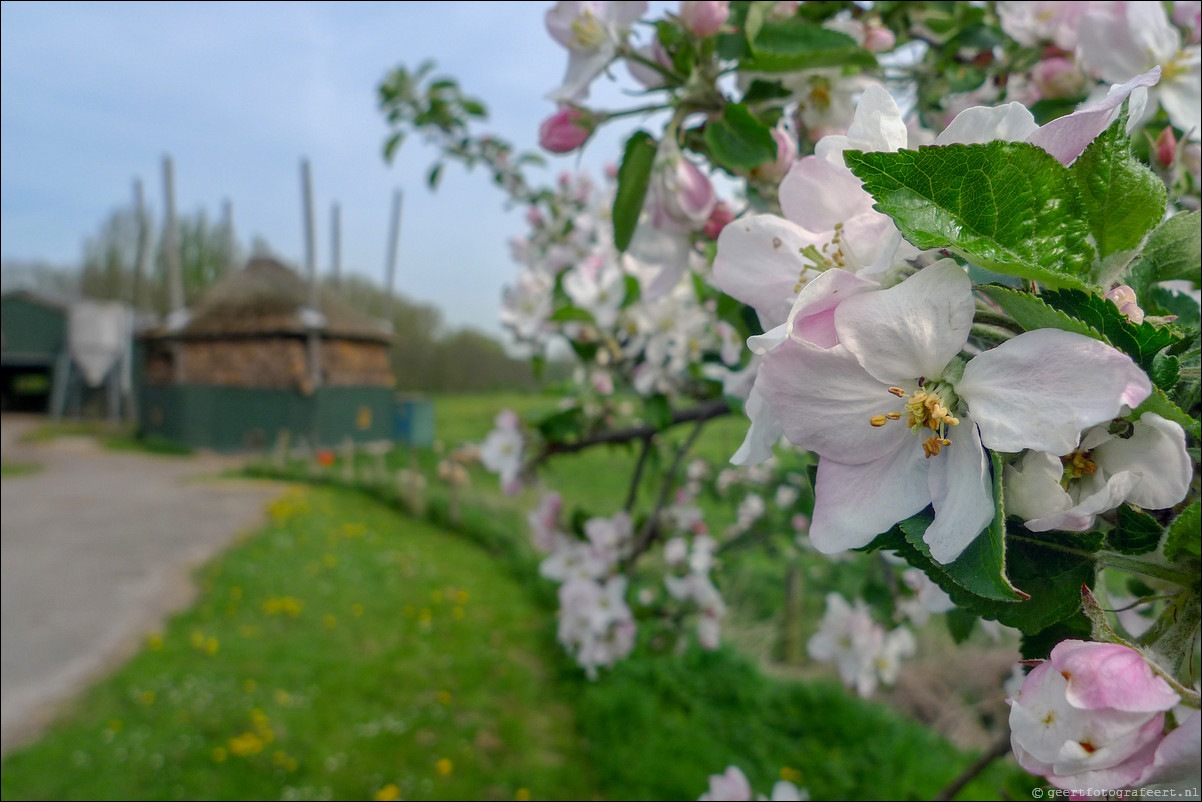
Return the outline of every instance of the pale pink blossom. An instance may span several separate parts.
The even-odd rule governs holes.
[[[712,36],[719,32],[725,24],[730,14],[730,0],[682,0],[680,7],[679,15],[686,28],[696,35],[703,38]]]
[[[831,553],[867,545],[875,536],[932,504],[936,517],[924,536],[936,561],[953,561],[993,518],[992,480],[985,448],[1011,453],[1031,448],[1059,453],[1071,452],[1084,428],[1108,421],[1143,401],[1151,392],[1150,382],[1129,357],[1092,338],[1057,330],[1029,331],[971,359],[959,374],[957,355],[965,345],[975,312],[970,280],[954,262],[943,259],[890,289],[862,292],[840,302],[818,333],[834,332],[836,342],[817,348],[812,340],[792,336],[766,354],[756,386],[791,442],[820,455],[811,539],[820,552]]]
[[[1139,652],[1122,645],[1069,640],[1054,647],[1049,660],[1035,667],[1027,676],[1017,697],[1011,701],[1010,725],[1012,746],[1016,759],[1025,770],[1045,777],[1052,785],[1081,792],[1116,790],[1137,784],[1154,765],[1158,748],[1163,740],[1164,714],[1180,702],[1180,698],[1161,677],[1157,676]]]
[[[583,100],[587,96],[591,82],[600,75],[617,54],[619,46],[625,42],[631,26],[646,12],[647,3],[642,1],[572,0],[561,0],[545,14],[548,33],[569,51],[569,63],[562,86],[550,94],[551,99],[562,102]]]

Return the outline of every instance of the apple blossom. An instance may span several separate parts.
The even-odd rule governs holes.
[[[1196,141],[1202,136],[1202,46],[1195,44],[1182,48],[1181,34],[1170,22],[1160,2],[1090,2],[1080,21],[1080,59],[1083,65],[1106,81],[1116,83],[1158,66],[1163,70],[1161,83],[1149,92],[1165,110],[1174,126],[1183,131],[1188,139]]]
[[[1033,2],[1025,1],[1018,2],[998,2],[997,11],[1003,30],[1019,43],[1028,47],[1035,47],[1047,42],[1052,42],[1063,51],[1071,51],[1075,48],[1080,20],[1089,3],[1058,2],[1051,0]]]
[[[857,599],[853,607],[838,593],[829,593],[826,598],[826,611],[817,631],[807,644],[807,653],[815,660],[834,663],[844,684],[855,689],[860,696],[869,697],[880,683],[892,684],[896,681],[901,659],[914,653],[916,646],[912,634],[902,626],[888,633],[873,620],[863,600]]]
[[[1041,452],[1028,452],[1005,470],[1007,510],[1025,519],[1027,529],[1034,531],[1062,530],[1085,531],[1092,527],[1097,514],[1116,508],[1125,501],[1146,509],[1166,509],[1186,498],[1193,475],[1192,461],[1186,448],[1185,434],[1179,425],[1154,413],[1145,413],[1123,437],[1111,434],[1108,426],[1096,426],[1086,431],[1076,449],[1063,456]]]
[[[1044,776],[1055,787],[1092,792],[1121,789],[1135,784],[1154,763],[1157,748],[1163,739],[1164,717],[1181,699],[1152,669],[1138,651],[1122,645],[1069,640],[1054,646],[1049,659],[1035,667],[1027,676],[1017,697],[1011,701],[1010,725],[1013,751],[1020,765],[1029,772]]]
[[[625,41],[631,26],[646,12],[647,2],[631,0],[623,2],[600,0],[560,0],[546,15],[546,25],[550,35],[569,50],[569,63],[562,86],[550,94],[551,99],[564,102],[581,100],[587,97],[590,83],[602,73],[611,60],[617,55],[619,46]]]
[[[1045,329],[1023,334],[973,358],[961,370],[957,355],[966,343],[974,312],[970,279],[950,260],[941,260],[891,289],[862,292],[839,302],[826,326],[838,339],[831,347],[815,347],[811,341],[792,335],[765,356],[756,387],[781,422],[788,440],[820,455],[811,541],[825,554],[863,546],[891,526],[933,504],[936,517],[924,536],[934,560],[952,562],[993,518],[992,482],[984,447],[1005,452],[1034,448],[1065,453],[1072,450],[1082,429],[1117,417],[1124,404],[1134,409],[1152,391],[1148,379],[1127,356],[1098,341],[1064,331]]]

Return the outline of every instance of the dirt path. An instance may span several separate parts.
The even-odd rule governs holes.
[[[0,487],[0,564],[2,568],[2,616],[0,620],[0,752],[38,735],[64,701],[137,650],[145,633],[161,625],[170,613],[187,605],[194,593],[189,572],[260,521],[265,503],[281,491],[276,484],[214,478],[233,462],[213,455],[185,458],[114,452],[87,438],[64,438],[40,445],[20,444],[21,434],[38,423],[37,419],[6,416],[0,420],[0,440],[4,462],[31,462],[42,466],[37,473],[5,479]]]

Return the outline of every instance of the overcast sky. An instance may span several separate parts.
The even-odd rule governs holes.
[[[132,181],[141,177],[153,212],[163,210],[161,159],[167,153],[174,159],[177,211],[219,217],[224,199],[233,203],[235,228],[244,247],[259,235],[292,264],[303,265],[304,253],[298,164],[307,155],[313,168],[319,270],[330,269],[330,205],[341,203],[344,269],[383,280],[389,211],[394,187],[405,194],[397,290],[442,309],[448,322],[497,332],[501,288],[517,274],[505,243],[523,229],[522,213],[503,211],[503,195],[481,174],[448,167],[438,192],[428,192],[423,179],[434,153],[415,142],[406,143],[392,168],[380,156],[387,128],[376,106],[376,87],[389,68],[430,58],[490,107],[487,128],[525,149],[536,148],[538,123],[555,109],[544,96],[560,83],[567,52],[546,34],[543,18],[550,2],[243,3],[5,3],[0,8],[0,258],[79,264],[84,242],[115,208],[132,203]],[[619,154],[620,136],[631,127],[594,140],[581,163],[596,174]],[[614,88],[600,88],[592,95],[600,108],[634,105]],[[551,157],[553,175],[578,164],[577,157]]]

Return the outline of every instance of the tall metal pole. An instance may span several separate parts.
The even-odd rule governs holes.
[[[223,201],[222,226],[224,257],[220,269],[222,276],[227,275],[233,271],[236,245],[234,230],[232,201],[228,198]]]
[[[340,210],[340,205],[336,202],[332,205],[331,218],[331,254],[332,276],[335,287],[341,287],[341,275]]]
[[[310,314],[317,314],[320,304],[316,260],[316,251],[310,166],[307,159],[302,159],[301,165],[303,218],[304,224],[306,261],[309,281],[307,306]],[[315,321],[309,325],[307,339],[309,385],[315,389],[321,385],[321,374],[320,331]]]
[[[398,252],[402,205],[402,193],[400,189],[396,189],[393,196],[392,213],[389,241],[386,265],[386,289],[387,297],[391,298],[394,292],[396,265]]]
[[[174,193],[173,163],[170,156],[163,156],[163,173],[165,200],[165,211],[163,253],[167,283],[169,312],[178,315],[185,307],[185,298],[179,248]]]

